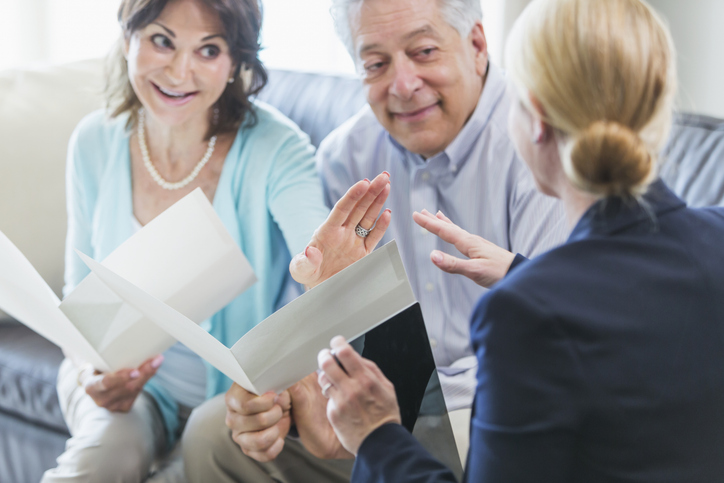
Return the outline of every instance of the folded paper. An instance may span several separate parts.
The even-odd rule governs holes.
[[[84,255],[83,259],[95,275],[123,300],[248,391],[259,395],[269,391],[280,392],[315,370],[317,366],[317,353],[328,345],[332,336],[341,335],[351,340],[368,331],[416,303],[395,242],[393,241],[342,271],[290,303],[263,321],[245,335],[230,349],[225,346],[183,314],[134,284],[104,264],[99,263]]]
[[[200,189],[196,189],[145,226],[120,246],[103,261],[103,265],[181,313],[196,325],[222,308],[256,281],[253,270]],[[0,308],[67,351],[93,364],[97,369],[106,371],[137,366],[148,358],[163,352],[176,342],[174,338],[146,318],[144,314],[123,300],[94,274],[89,274],[61,303],[20,251],[3,234],[0,238]]]

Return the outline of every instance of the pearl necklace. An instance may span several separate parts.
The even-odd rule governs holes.
[[[161,176],[151,161],[145,139],[145,109],[139,109],[138,127],[137,129],[139,145],[145,167],[151,176],[161,188],[168,190],[176,190],[185,187],[195,179],[201,170],[209,161],[213,153],[217,138],[216,134],[210,138],[207,149],[203,157],[188,176],[180,181],[176,182],[169,182]]]

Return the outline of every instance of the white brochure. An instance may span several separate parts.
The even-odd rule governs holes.
[[[394,240],[342,271],[290,303],[266,319],[245,335],[230,349],[217,340],[180,312],[132,283],[109,267],[83,255],[83,259],[95,275],[128,304],[133,307],[248,391],[259,395],[269,391],[280,392],[317,369],[317,353],[327,346],[334,335],[341,335],[351,340],[365,333],[414,304],[415,300]]]
[[[120,246],[103,261],[102,265],[181,313],[196,324],[211,316],[257,281],[253,270],[200,189],[196,189],[145,226]],[[136,367],[145,360],[167,349],[177,341],[112,291],[92,272],[61,303],[20,251],[3,235],[0,239],[0,308],[68,352],[75,354],[104,371]]]

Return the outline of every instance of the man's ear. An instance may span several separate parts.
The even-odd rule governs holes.
[[[477,21],[473,27],[468,40],[471,42],[475,55],[476,72],[482,77],[486,74],[488,65],[488,47],[483,26],[481,21]]]

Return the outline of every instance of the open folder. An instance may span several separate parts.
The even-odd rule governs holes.
[[[145,226],[104,259],[102,265],[132,283],[137,289],[158,299],[184,314],[193,323],[200,323],[222,308],[256,281],[253,270],[200,189],[196,189]],[[0,308],[66,351],[80,357],[101,371],[110,371],[137,366],[148,358],[163,352],[177,341],[149,319],[131,304],[127,303],[96,276],[90,273],[61,303],[32,265],[4,234],[0,233]]]
[[[132,283],[106,265],[99,263],[84,255],[80,255],[95,275],[123,300],[248,391],[259,395],[269,391],[280,392],[317,369],[317,355],[336,334],[351,340],[365,333],[416,303],[395,242],[392,241],[296,299],[263,321],[245,335],[230,349],[217,340],[183,314]]]

